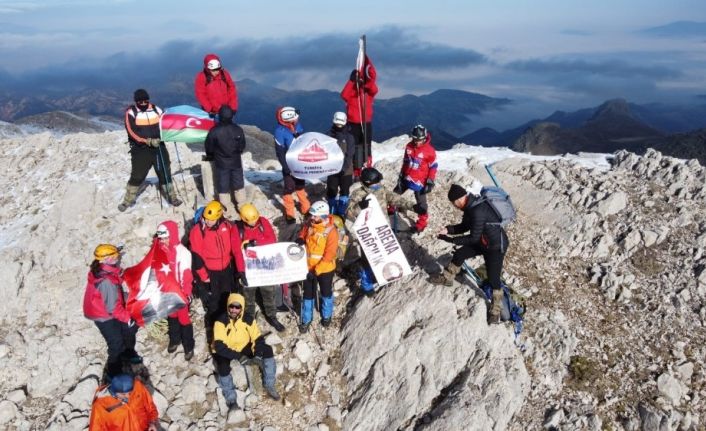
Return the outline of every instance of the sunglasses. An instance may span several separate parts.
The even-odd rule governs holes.
[[[236,309],[240,309],[243,307],[239,304],[232,304],[228,306],[229,310],[231,308]]]
[[[167,231],[158,231],[153,235],[157,238],[163,239],[164,238],[169,238],[169,232]]]

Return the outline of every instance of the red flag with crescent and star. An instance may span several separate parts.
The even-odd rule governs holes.
[[[167,253],[155,240],[146,256],[137,265],[127,268],[123,274],[124,281],[128,288],[128,297],[126,307],[132,319],[141,327],[158,320],[164,319],[170,314],[186,306],[187,300],[180,288],[174,272],[169,263]]]

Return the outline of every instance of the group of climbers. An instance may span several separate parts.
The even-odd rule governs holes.
[[[277,318],[275,294],[279,286],[250,287],[245,272],[244,252],[250,247],[275,243],[277,239],[272,225],[245,196],[242,154],[246,146],[244,130],[233,121],[238,109],[236,85],[216,54],[206,55],[203,69],[195,76],[195,94],[200,105],[217,122],[206,137],[204,160],[214,162],[218,199],[210,202],[196,215],[188,237],[188,248],[181,244],[177,224],[171,220],[160,223],[153,238],[167,252],[169,267],[188,301],[187,306],[168,316],[169,353],[174,353],[181,344],[187,362],[194,356],[194,334],[189,312],[193,294],[200,299],[205,312],[205,329],[207,342],[215,364],[218,384],[229,408],[237,407],[235,387],[231,376],[231,361],[256,363],[262,370],[264,387],[269,396],[277,401],[280,397],[275,386],[276,366],[272,347],[266,344],[257,324],[255,307],[260,298],[265,320],[279,333],[287,329]],[[306,334],[312,324],[315,309],[321,313],[321,326],[330,327],[334,312],[333,284],[339,248],[339,234],[335,216],[354,222],[361,211],[368,208],[371,193],[396,225],[398,209],[406,205],[401,195],[411,189],[416,203],[410,208],[417,216],[412,231],[424,232],[429,220],[427,196],[434,188],[438,165],[430,134],[422,124],[413,127],[394,189],[384,188],[382,173],[372,166],[371,152],[373,100],[378,91],[375,68],[367,61],[362,71],[354,70],[340,95],[346,103],[346,112],[335,112],[328,135],[335,138],[344,156],[341,170],[326,179],[326,200],[310,203],[304,180],[294,177],[285,157],[294,140],[304,132],[299,111],[290,105],[276,109],[275,151],[282,168],[284,219],[287,224],[297,223],[296,195],[300,213],[306,217],[295,241],[306,250],[308,271],[303,287],[299,331]],[[90,425],[113,418],[119,429],[153,429],[157,420],[153,402],[140,382],[124,374],[124,365],[143,361],[134,349],[137,328],[126,309],[126,296],[122,286],[119,246],[102,244],[95,248],[84,299],[84,315],[95,323],[108,345],[107,377],[109,384],[97,390]],[[466,258],[483,255],[493,291],[489,321],[497,321],[501,299],[500,276],[508,241],[506,233],[495,221],[497,215],[479,199],[480,190],[467,190],[454,183],[447,197],[464,214],[460,224],[447,226],[438,232],[437,238],[460,246],[444,270],[428,278],[433,284],[451,285]],[[140,187],[150,168],[154,167],[162,190],[171,205],[181,204],[171,183],[170,158],[159,133],[160,108],[150,103],[148,92],[139,88],[134,95],[135,103],[125,112],[125,124],[131,149],[132,169],[124,198],[118,208],[121,212],[134,205]],[[376,282],[372,267],[358,248],[358,276],[362,295],[373,297]],[[225,215],[232,202],[240,220],[231,220]],[[350,192],[355,181],[361,185]]]

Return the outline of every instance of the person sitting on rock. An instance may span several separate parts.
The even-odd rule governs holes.
[[[243,129],[233,122],[234,111],[227,105],[223,105],[219,111],[220,122],[208,132],[205,142],[205,151],[206,155],[203,159],[208,161],[213,160],[215,167],[216,189],[218,193],[218,200],[225,205],[231,202],[231,193],[235,194],[236,206],[244,205],[246,198],[244,183],[244,177],[242,161],[242,153],[247,145]]]
[[[282,198],[285,211],[285,219],[288,224],[294,224],[296,221],[296,212],[293,195],[296,194],[300,204],[300,210],[302,214],[306,214],[309,210],[310,204],[307,193],[305,189],[305,181],[294,177],[291,172],[286,160],[286,154],[295,138],[305,132],[299,120],[299,113],[294,107],[282,107],[277,109],[276,116],[278,123],[274,132],[276,156],[281,165],[283,178],[283,189]]]
[[[224,208],[219,201],[211,201],[204,209],[198,222],[189,232],[190,249],[192,253],[192,268],[196,274],[199,295],[205,310],[205,325],[208,345],[210,345],[213,338],[212,329],[215,318],[225,311],[225,302],[228,295],[236,289],[232,262],[231,239],[232,224],[223,216]]]
[[[217,319],[214,325],[214,358],[217,370],[217,380],[229,409],[237,409],[237,401],[235,388],[231,373],[231,360],[244,361],[253,358],[261,368],[262,372],[264,389],[272,399],[279,400],[280,396],[275,387],[276,364],[272,347],[267,344],[259,329],[255,319],[245,314],[246,300],[241,294],[229,294],[227,301],[226,312]]]
[[[123,200],[118,206],[118,210],[122,212],[133,206],[136,202],[138,192],[151,167],[157,175],[162,192],[167,198],[170,204],[176,207],[183,203],[177,196],[176,190],[172,181],[169,154],[165,145],[161,140],[159,123],[162,112],[161,108],[150,103],[150,98],[146,90],[139,89],[134,92],[134,104],[127,108],[124,121],[130,147],[131,161],[131,171]]]
[[[238,108],[238,98],[236,85],[227,69],[222,66],[220,59],[216,54],[208,53],[203,60],[203,69],[196,74],[194,81],[194,89],[196,98],[204,111],[206,111],[212,118],[216,116],[222,106],[226,105],[230,107],[233,112],[237,112]]]
[[[353,182],[353,160],[355,149],[355,139],[351,133],[346,123],[348,118],[344,112],[335,112],[333,119],[333,123],[328,135],[336,139],[338,144],[344,156],[343,163],[340,172],[328,176],[326,182],[327,187],[326,191],[328,203],[332,213],[343,217],[345,215],[349,200],[349,194],[350,188]]]
[[[135,352],[136,336],[138,328],[126,308],[126,294],[122,287],[122,269],[120,265],[121,254],[119,248],[111,244],[99,244],[94,251],[94,259],[91,263],[84,295],[83,304],[84,316],[95,323],[107,344],[108,350],[108,356],[105,369],[108,380],[122,372],[123,362],[138,364],[142,363],[142,358]]]
[[[323,201],[318,201],[311,205],[309,213],[309,220],[305,223],[296,240],[297,244],[304,246],[307,253],[307,262],[309,271],[304,282],[300,331],[306,334],[313,319],[313,310],[318,284],[321,294],[321,313],[322,319],[321,323],[324,327],[328,327],[332,321],[334,307],[333,286],[333,279],[335,271],[338,246],[338,233],[332,217],[330,217],[328,204]]]
[[[184,295],[188,300],[187,306],[169,315],[167,320],[168,324],[169,345],[167,349],[168,353],[174,353],[180,344],[183,346],[185,360],[189,361],[193,357],[195,344],[192,324],[189,313],[193,287],[192,264],[192,256],[190,251],[180,243],[177,223],[171,220],[160,223],[154,236],[159,245],[167,254],[169,265],[169,269],[174,275]]]
[[[437,170],[436,152],[431,143],[431,135],[424,126],[418,125],[413,128],[411,141],[406,145],[402,168],[394,192],[401,194],[408,190],[412,190],[417,203],[413,210],[418,214],[418,218],[413,229],[417,232],[421,232],[426,228],[428,221],[428,208],[426,195],[432,191]]]
[[[109,385],[100,386],[95,393],[91,409],[89,431],[111,430],[132,431],[156,431],[161,429],[158,418],[159,414],[152,397],[144,385],[132,376],[125,374],[121,374],[114,377]]]
[[[456,249],[448,266],[440,273],[434,275],[429,278],[430,283],[451,286],[463,263],[467,259],[479,255],[483,255],[488,275],[488,280],[493,292],[489,314],[489,323],[498,322],[500,318],[503,293],[501,289],[501,276],[505,254],[509,245],[509,240],[505,231],[499,223],[499,217],[488,202],[475,203],[480,196],[481,184],[475,181],[470,192],[458,184],[451,184],[448,194],[448,198],[456,208],[464,212],[461,223],[447,226],[439,231],[438,238],[462,247]],[[448,235],[461,235],[453,237]]]
[[[266,245],[276,243],[277,239],[271,224],[265,217],[261,217],[256,207],[250,203],[241,206],[239,213],[241,220],[235,222],[231,232],[232,249],[235,258],[236,266],[243,288],[243,294],[250,305],[245,312],[246,316],[255,317],[255,307],[258,290],[262,299],[263,309],[267,322],[279,332],[285,331],[285,327],[277,318],[276,314],[277,310],[276,305],[275,290],[281,286],[270,286],[250,287],[247,281],[244,254],[248,247]]]
[[[372,193],[375,197],[383,210],[387,210],[388,215],[392,215],[398,208],[403,205],[403,199],[397,195],[386,189],[382,186],[383,174],[376,169],[371,167],[362,169],[360,176],[361,187],[355,190],[351,195],[351,197],[346,215],[347,219],[354,222],[362,210],[368,208],[369,202],[368,195]],[[361,250],[360,254],[361,260],[358,272],[360,280],[360,286],[362,293],[371,298],[375,294],[374,285],[376,281],[371,267],[366,257]]]

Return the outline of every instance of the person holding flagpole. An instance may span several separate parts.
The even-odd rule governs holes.
[[[356,141],[356,149],[353,162],[353,174],[356,180],[360,175],[361,169],[365,166],[371,166],[372,119],[373,115],[373,102],[378,90],[376,82],[377,74],[376,70],[368,56],[363,53],[359,53],[358,67],[352,71],[347,82],[341,92],[341,98],[346,102],[346,111],[349,128]]]

